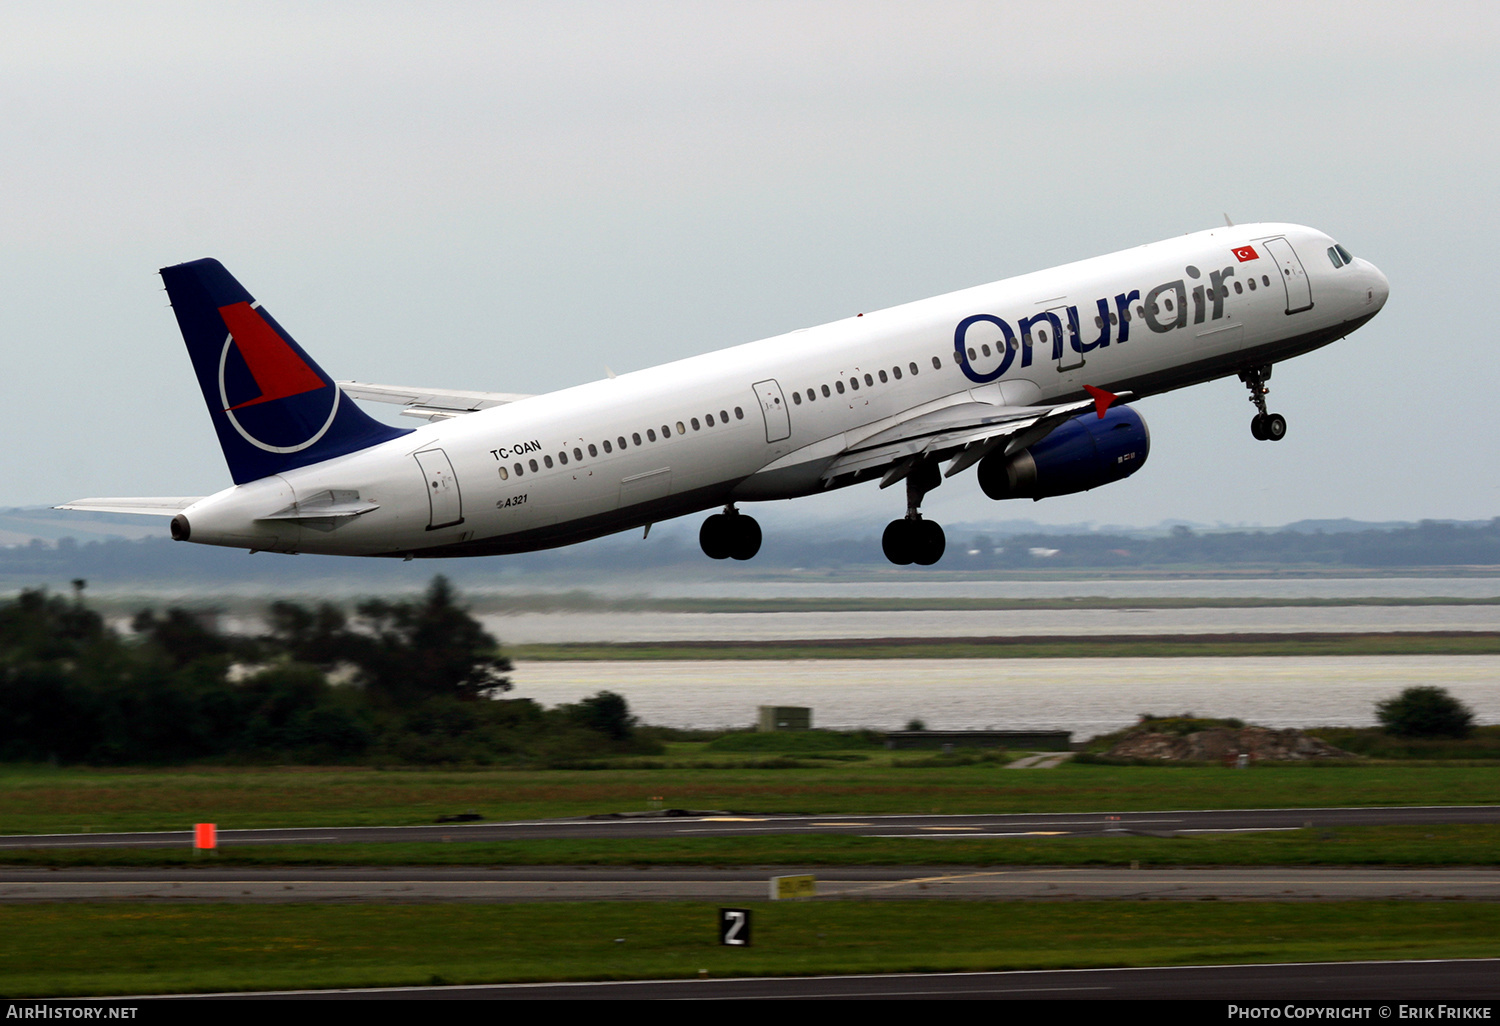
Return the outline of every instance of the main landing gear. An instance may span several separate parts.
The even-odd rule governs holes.
[[[700,529],[700,546],[706,555],[714,559],[733,558],[737,560],[748,560],[757,554],[762,542],[762,532],[758,523],[753,517],[742,514],[730,503],[723,513],[715,514],[705,520]]]
[[[939,523],[921,518],[919,507],[926,493],[941,484],[941,478],[935,461],[924,459],[914,464],[906,475],[908,508],[905,518],[890,522],[883,533],[882,548],[887,558],[896,565],[932,565],[940,560],[945,550],[946,542],[944,531]]]
[[[1255,405],[1258,412],[1251,422],[1251,432],[1253,437],[1258,440],[1278,441],[1285,437],[1287,430],[1286,418],[1279,414],[1271,414],[1267,412],[1266,395],[1270,392],[1265,383],[1271,375],[1272,369],[1270,365],[1240,372],[1239,378],[1250,390],[1250,401]]]

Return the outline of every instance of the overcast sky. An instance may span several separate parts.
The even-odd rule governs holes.
[[[1500,164],[1500,4],[637,3],[27,4],[0,6],[0,324],[10,442],[0,455],[0,505],[49,504],[83,496],[208,494],[230,483],[156,270],[205,255],[219,257],[336,378],[537,393],[891,305],[1235,220],[1286,220],[1320,227],[1388,274],[1392,297],[1381,316],[1349,339],[1276,368],[1270,403],[1290,421],[1283,443],[1252,441],[1245,389],[1233,378],[1140,402],[1153,439],[1149,463],[1130,480],[1082,496],[994,505],[962,474],[929,496],[928,515],[948,521],[1008,518],[1143,525],[1174,517],[1211,523],[1277,524],[1309,517],[1482,519],[1500,514],[1500,456],[1492,397],[1500,372],[1492,267]],[[769,528],[801,518],[886,520],[903,512],[904,496],[870,486],[756,510]]]

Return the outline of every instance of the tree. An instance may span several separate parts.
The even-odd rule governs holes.
[[[1399,696],[1377,703],[1376,708],[1378,719],[1388,734],[1405,737],[1465,737],[1470,733],[1473,723],[1473,713],[1466,705],[1451,695],[1446,689],[1430,686],[1406,688]]]
[[[631,740],[638,720],[629,713],[627,701],[622,695],[608,691],[601,691],[596,694],[585,698],[575,705],[564,707],[572,718],[581,725],[616,741]]]
[[[363,669],[370,690],[400,704],[436,697],[449,696],[467,700],[492,697],[513,687],[505,674],[513,668],[509,660],[498,653],[498,641],[457,603],[455,593],[446,578],[437,575],[430,584],[422,602],[387,602],[379,599],[359,605],[358,611],[366,637],[364,646],[351,646],[350,659]]]

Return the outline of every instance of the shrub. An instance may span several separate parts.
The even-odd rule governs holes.
[[[1466,705],[1441,688],[1429,686],[1406,688],[1399,696],[1376,703],[1377,718],[1387,733],[1400,737],[1442,737],[1461,738],[1469,736],[1473,725],[1473,713]]]

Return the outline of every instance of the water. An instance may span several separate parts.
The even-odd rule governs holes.
[[[1415,685],[1443,686],[1470,706],[1481,723],[1500,723],[1500,656],[1356,656],[1127,659],[948,659],[569,662],[522,662],[516,666],[514,697],[531,697],[547,705],[573,701],[605,689],[623,694],[643,722],[685,728],[745,727],[755,722],[759,704],[809,706],[819,727],[898,729],[917,716],[931,729],[1065,729],[1078,740],[1130,726],[1141,713],[1235,717],[1267,727],[1374,726],[1374,703]]]
[[[1357,632],[1416,630],[1500,631],[1500,605],[1492,606],[1378,606],[1060,610],[998,610],[766,613],[533,613],[480,616],[485,628],[506,644],[601,642],[812,639],[827,638],[1027,636],[1034,635]]]
[[[643,581],[639,589],[622,592],[667,597],[809,598],[902,597],[1044,598],[1101,596],[1105,597],[1310,598],[1390,597],[1397,598],[1440,597],[1485,598],[1500,596],[1500,578],[1492,576],[1458,577],[1412,577],[1194,578],[1181,579],[1085,578],[1061,580],[1004,579],[998,580],[920,579],[913,575],[871,581],[749,580],[693,582],[671,581],[659,585]]]

